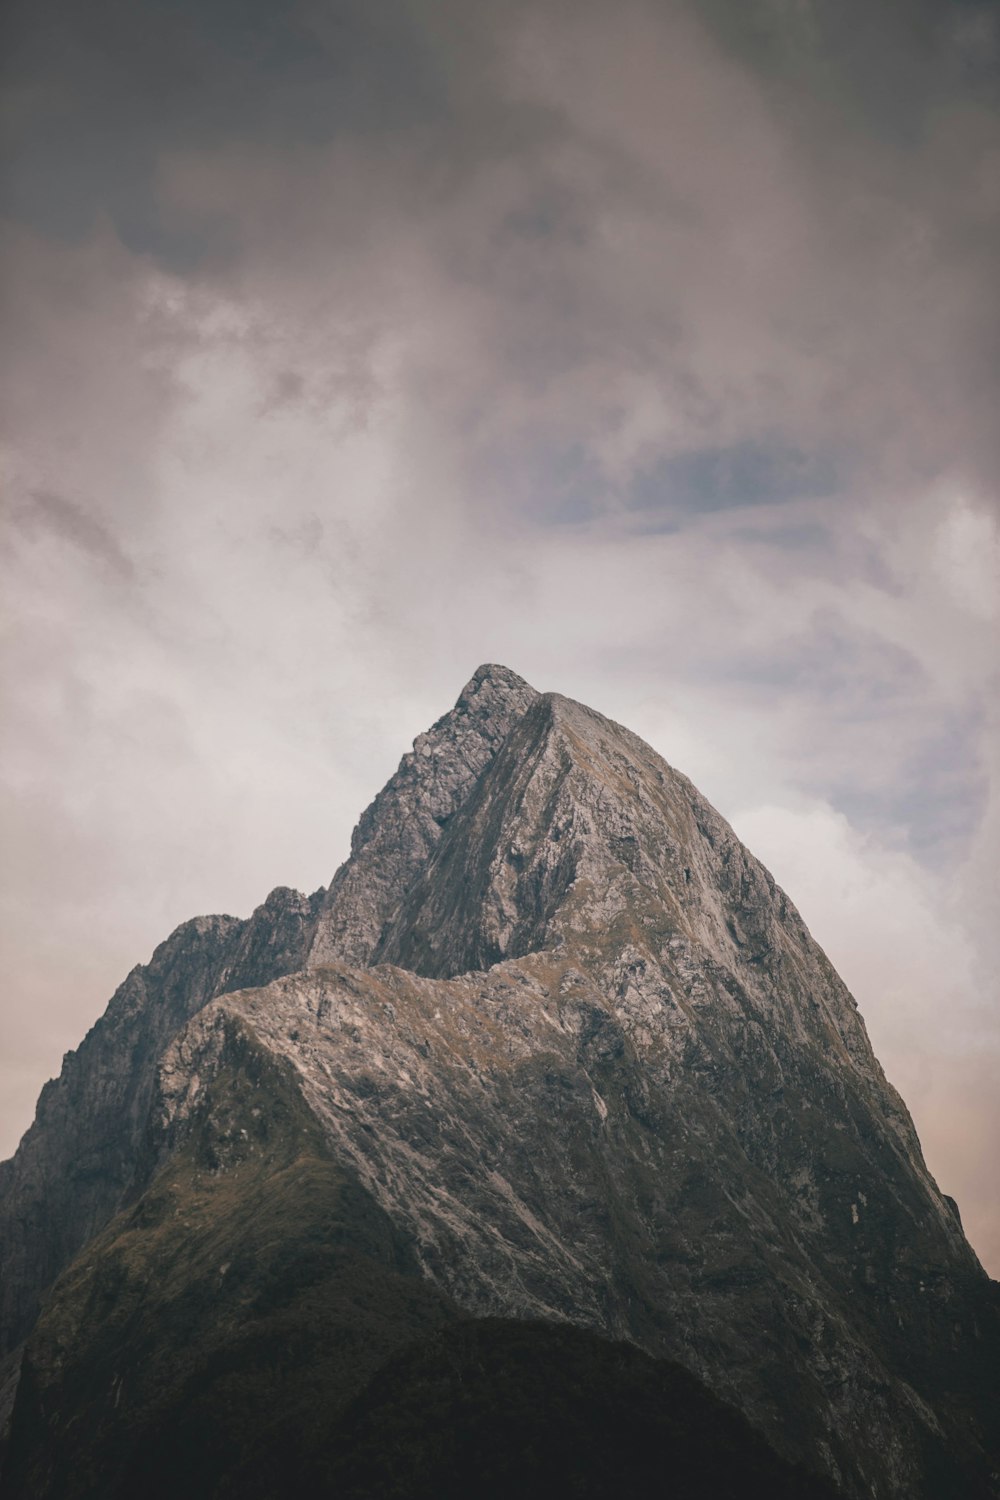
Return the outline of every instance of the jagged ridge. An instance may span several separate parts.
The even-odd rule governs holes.
[[[476,672],[455,704],[402,759],[396,774],[358,821],[350,855],[326,890],[307,897],[282,887],[274,891],[247,922],[228,916],[200,917],[182,925],[156,950],[149,964],[134,968],[79,1048],[65,1057],[60,1077],[42,1089],[35,1120],[12,1159],[0,1164],[0,1365],[25,1336],[36,1318],[42,1293],[78,1251],[145,1182],[149,1166],[144,1137],[157,1064],[165,1046],[183,1024],[217,994],[254,985],[332,957],[367,963],[387,920],[437,844],[444,824],[464,799],[514,723],[537,694],[507,668],[486,665]]]
[[[235,1019],[287,1063],[338,1156],[414,1243],[424,1276],[471,1311],[570,1318],[683,1360],[733,1398],[790,1454],[823,1464],[849,1494],[905,1497],[990,1494],[991,1406],[997,1344],[995,1293],[965,1241],[956,1214],[928,1175],[909,1116],[876,1062],[854,1003],[784,895],[692,786],[627,730],[557,695],[539,695],[505,668],[480,668],[452,710],[423,738],[359,823],[349,858],[285,955],[307,971],[207,1005],[166,1051],[147,1142],[146,1169],[169,1153]],[[138,1118],[153,1092],[150,1054],[126,1091]],[[211,998],[207,980],[184,988],[173,1029]]]

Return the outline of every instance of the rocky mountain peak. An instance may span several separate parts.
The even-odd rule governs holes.
[[[522,678],[503,666],[481,665],[463,689],[455,705],[426,732],[417,736],[411,751],[404,755],[396,772],[360,818],[353,835],[350,856],[333,878],[321,914],[309,961],[317,965],[336,959],[367,964],[379,944],[384,928],[437,847],[444,827],[465,801],[511,731],[540,696]]]
[[[120,1210],[93,1254],[81,1260],[33,1335],[34,1382],[21,1427],[46,1426],[66,1370],[92,1368],[86,1309],[105,1285],[126,1286],[140,1303],[166,1202],[193,1194],[205,1225],[216,1225],[214,1193],[242,1225],[257,1212],[225,1186],[254,1159],[254,1205],[267,1190],[252,1144],[266,1127],[276,1162],[295,1163],[304,1131],[347,1197],[441,1310],[571,1322],[680,1362],[747,1415],[787,1457],[811,1465],[856,1500],[987,1500],[1000,1450],[993,1401],[1000,1335],[995,1291],[964,1238],[956,1211],[928,1173],[911,1120],[874,1056],[857,1006],[785,894],[690,782],[629,730],[558,693],[539,693],[505,666],[484,665],[412,749],[358,822],[347,861],[313,898],[279,887],[247,923],[219,917],[185,925],[129,980],[43,1100],[36,1125],[0,1181],[7,1342],[26,1332],[45,1284]],[[263,1078],[283,1102],[270,1124],[253,1098]],[[295,1208],[311,1248],[316,1231],[308,1208]]]
[[[504,716],[512,703],[521,709],[533,700],[538,694],[522,677],[504,665],[493,663],[484,663],[478,667],[458,697],[454,712],[473,711],[484,718],[489,714]]]

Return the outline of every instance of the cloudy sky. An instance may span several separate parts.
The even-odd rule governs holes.
[[[0,1155],[14,1149],[38,1092],[132,966],[182,919],[205,910],[246,914],[277,883],[312,890],[333,875],[356,817],[416,734],[446,709],[480,660],[497,660],[626,722],[696,781],[786,887],[858,998],[881,1060],[913,1110],[929,1161],[985,1262],[1000,1275],[998,942],[991,859],[998,838],[997,631],[1000,450],[1000,12],[973,0],[531,0],[9,0],[4,27],[2,281],[3,971],[0,1041]]]

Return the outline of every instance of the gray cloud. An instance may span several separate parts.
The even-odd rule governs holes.
[[[359,130],[379,131],[411,125],[437,110],[434,59],[406,4],[389,1],[376,9],[353,4],[255,3],[237,5],[218,0],[203,5],[149,0],[139,8],[102,0],[83,11],[69,0],[44,0],[41,5],[13,3],[7,13],[5,197],[10,212],[43,232],[76,238],[91,230],[98,215],[107,215],[126,244],[184,268],[226,251],[224,224],[178,226],[162,213],[155,182],[157,161],[165,150],[205,149],[232,140],[292,146]]]
[[[996,827],[997,297],[1000,133],[995,22],[975,4],[647,3],[354,5],[66,7],[50,2],[10,12],[12,179],[0,239],[7,304],[0,385],[10,433],[3,457],[9,538],[0,561],[14,633],[2,664],[9,714],[0,809],[15,857],[0,899],[13,957],[3,1054],[20,1080],[4,1128],[23,1129],[33,1094],[130,966],[194,909],[246,909],[278,880],[311,889],[333,873],[355,816],[411,738],[442,710],[480,659],[498,659],[635,725],[753,835],[857,989],[890,1074],[907,1084],[936,1169],[961,1184],[974,1241],[1000,1265],[1000,1230],[989,1206],[997,1121],[979,1059],[999,1057],[987,874]],[[949,1036],[972,1035],[935,1074],[945,991]]]
[[[130,582],[136,577],[134,565],[109,529],[97,518],[78,503],[50,491],[33,491],[17,517],[18,524],[30,531],[41,528],[68,542],[98,562],[111,574],[123,581]]]
[[[664,511],[667,515],[704,512],[773,504],[809,497],[826,497],[838,492],[836,464],[826,455],[807,454],[780,444],[748,441],[728,447],[693,449],[660,461],[636,477],[631,486],[630,502],[638,509]]]

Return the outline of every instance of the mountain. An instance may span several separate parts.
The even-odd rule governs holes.
[[[34,1125],[0,1175],[3,1346],[16,1389],[4,1481],[14,1495],[62,1497],[191,1491],[208,1495],[510,1493],[543,1472],[562,1474],[565,1494],[619,1493],[624,1475],[642,1491],[660,1454],[682,1495],[831,1494],[887,1500],[962,1500],[999,1494],[1000,1301],[963,1235],[957,1211],[928,1174],[908,1112],[875,1059],[856,1005],[782,891],[693,786],[628,730],[557,694],[538,694],[507,668],[485,666],[408,756],[357,825],[350,856],[324,893],[275,892],[247,923],[220,916],[185,924],[125,983],[56,1082],[45,1086]],[[426,1436],[455,1426],[457,1412],[488,1464],[470,1489],[470,1453]],[[513,1446],[528,1466],[519,1476],[506,1466]],[[392,1432],[392,1452],[378,1456],[376,1433]],[[530,1402],[527,1368],[546,1372]]]

